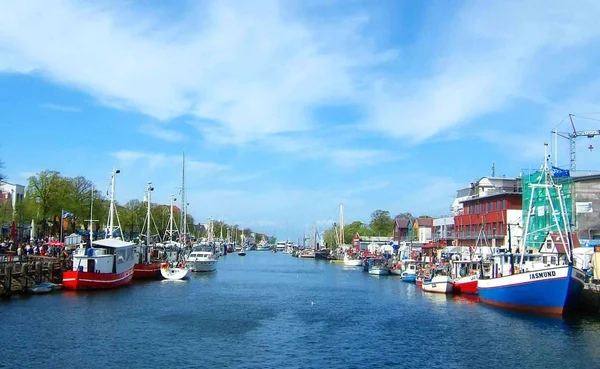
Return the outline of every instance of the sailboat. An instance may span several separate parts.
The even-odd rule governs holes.
[[[484,303],[499,307],[544,314],[562,315],[576,308],[583,290],[585,273],[574,265],[572,251],[573,241],[564,198],[562,194],[561,185],[555,184],[549,169],[549,157],[547,153],[547,143],[545,143],[545,154],[541,172],[541,183],[529,184],[532,192],[526,214],[525,225],[523,229],[523,243],[520,255],[512,252],[510,229],[509,225],[509,247],[508,252],[498,253],[493,256],[491,278],[478,280],[479,299]],[[546,203],[544,208],[548,208],[554,224],[543,231],[557,230],[558,236],[565,247],[567,256],[566,265],[560,261],[548,263],[542,262],[540,254],[526,254],[527,243],[532,242],[530,229],[531,219],[540,207],[533,207],[533,200],[537,192],[541,192],[545,198]],[[551,191],[556,194],[557,200],[552,200]]]
[[[187,205],[185,201],[185,154],[183,155],[182,176],[182,205],[181,209],[182,215],[182,220],[181,225],[182,229],[179,235],[180,244],[179,243],[175,261],[171,261],[163,265],[160,270],[163,277],[168,280],[176,280],[189,279],[191,272],[191,268],[187,266],[183,254],[185,250],[186,232],[186,211]],[[171,195],[170,222],[170,235],[173,234],[173,195]]]
[[[147,203],[146,230],[145,244],[138,247],[136,251],[136,263],[134,267],[134,273],[133,278],[138,279],[146,278],[155,279],[163,279],[162,275],[160,271],[163,263],[159,262],[152,262],[151,238],[152,238],[150,230],[151,230],[151,194],[154,189],[151,182],[148,182],[146,199]]]
[[[113,288],[129,284],[133,276],[133,271],[135,262],[134,253],[135,243],[123,241],[123,237],[114,200],[115,177],[121,170],[113,170],[111,178],[110,203],[105,239],[91,241],[93,237],[92,227],[93,219],[93,187],[91,192],[92,194],[89,225],[90,229],[90,244],[84,248],[83,244],[73,252],[73,265],[72,270],[63,272],[63,288],[75,290],[86,289],[104,289]],[[120,235],[119,239],[114,237],[114,233],[118,231]],[[113,225],[116,217],[117,226]]]

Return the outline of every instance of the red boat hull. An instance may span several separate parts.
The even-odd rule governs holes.
[[[135,264],[134,266],[133,279],[163,279],[162,275],[160,271],[162,263],[153,263],[151,264]]]
[[[453,285],[453,286],[455,293],[464,294],[477,295],[478,293],[478,283],[477,279],[472,281],[464,282],[459,282],[455,281]]]
[[[72,290],[95,289],[107,289],[114,288],[126,285],[131,282],[133,275],[133,268],[119,274],[113,273],[99,273],[76,271],[65,271],[63,274],[63,288]]]

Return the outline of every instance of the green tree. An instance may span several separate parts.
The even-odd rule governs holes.
[[[347,242],[351,242],[352,239],[357,232],[361,236],[372,236],[372,231],[365,224],[360,221],[354,221],[344,227],[344,237]]]
[[[377,210],[372,213],[371,217],[370,228],[374,235],[379,236],[391,236],[393,232],[393,226],[394,222],[390,215],[389,211]]]
[[[397,215],[396,215],[394,219],[400,219],[409,220],[414,219],[414,218],[410,212],[406,212],[404,213],[400,213]]]
[[[36,202],[39,208],[39,216],[37,220],[41,222],[42,230],[42,234],[46,235],[48,232],[48,222],[56,223],[56,215],[61,213],[60,212],[66,190],[64,187],[64,182],[59,172],[53,171],[43,171],[36,175],[29,177],[27,189],[27,196],[33,198]],[[52,234],[56,231],[53,225]]]

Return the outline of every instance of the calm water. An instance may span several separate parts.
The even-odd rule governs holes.
[[[484,306],[465,299],[426,294],[393,276],[383,277],[370,276],[360,270],[313,260],[298,259],[282,253],[250,252],[245,258],[233,254],[220,258],[217,272],[209,275],[194,274],[190,281],[177,282],[159,281],[140,283],[115,291],[78,293],[68,292],[25,298],[15,298],[0,304],[0,321],[1,367],[139,368],[150,367],[351,368],[469,368],[492,367],[549,368],[600,368],[600,320],[582,317],[563,319],[537,317],[511,313]]]

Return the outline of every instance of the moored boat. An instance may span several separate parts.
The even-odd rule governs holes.
[[[147,210],[145,226],[146,235],[145,240],[145,244],[136,247],[136,264],[134,265],[133,276],[134,279],[161,279],[162,277],[160,270],[162,266],[162,262],[152,260],[152,251],[150,247],[150,242],[151,236],[150,232],[151,226],[151,194],[154,189],[151,182],[148,183],[146,199],[147,203]]]
[[[118,287],[129,284],[132,278],[135,261],[134,253],[135,243],[123,241],[121,229],[115,205],[114,198],[115,177],[121,170],[113,170],[111,178],[110,203],[105,239],[92,241],[86,246],[82,245],[73,252],[73,263],[72,270],[63,272],[63,288],[72,290],[89,289],[105,289]],[[93,189],[90,210],[90,237],[92,237],[93,201]],[[122,238],[114,238],[114,233],[118,232]],[[113,224],[116,218],[117,227]]]
[[[351,256],[347,254],[344,254],[344,257],[343,262],[344,266],[353,267],[359,267],[363,265],[363,260],[357,256]]]
[[[403,266],[401,274],[401,280],[405,282],[409,282],[413,283],[416,282],[417,272],[417,262],[411,259],[407,259],[402,262]]]
[[[129,284],[133,276],[134,258],[134,243],[128,242],[113,238],[92,241],[92,247],[87,248],[81,247],[75,250],[73,256],[73,270],[63,272],[63,287],[66,289],[78,290],[83,289],[105,289],[118,287]]]
[[[373,259],[373,263],[369,266],[368,273],[372,275],[388,275],[389,273],[389,269],[387,265],[386,264],[384,259]]]
[[[191,273],[191,269],[187,267],[182,263],[176,263],[170,262],[172,263],[166,263],[161,267],[160,271],[163,278],[169,280],[180,280],[189,279]]]
[[[194,272],[211,272],[216,270],[217,264],[217,260],[210,251],[192,251],[186,261],[188,267]]]
[[[511,226],[508,227],[508,251],[498,252],[492,257],[491,278],[479,279],[478,286],[480,301],[493,306],[543,314],[562,315],[578,308],[579,301],[583,291],[585,274],[573,264],[573,254],[574,240],[563,192],[563,186],[555,185],[549,162],[550,158],[547,154],[547,144],[545,144],[544,164],[536,179],[529,182],[528,186],[530,190],[528,207],[523,210],[525,224],[523,228],[521,254],[513,253],[511,245]],[[542,237],[542,245],[560,245],[564,252],[566,258],[543,260],[542,255],[527,253],[527,248],[540,248],[539,241],[535,241],[536,237]],[[532,226],[532,217],[539,217],[541,210],[545,209],[553,222],[537,228]],[[551,231],[556,235],[549,237]]]
[[[422,287],[423,291],[427,292],[447,294],[448,293],[452,293],[453,289],[453,283],[451,277],[446,275],[438,275],[428,279],[422,281]]]

